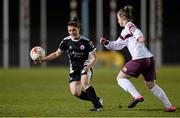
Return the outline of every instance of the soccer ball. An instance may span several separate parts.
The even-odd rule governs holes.
[[[42,47],[38,46],[36,46],[32,48],[30,52],[30,56],[32,60],[38,60],[36,59],[41,60],[44,56],[45,58],[45,51]]]

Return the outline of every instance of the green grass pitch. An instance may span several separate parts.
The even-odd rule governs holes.
[[[157,75],[158,79],[157,83],[163,88],[172,102],[177,108],[176,112],[168,113],[163,110],[163,106],[161,102],[148,90],[143,81],[142,76],[138,79],[131,79],[136,87],[145,98],[145,100],[143,103],[139,103],[136,108],[130,109],[126,108],[128,104],[132,99],[130,95],[122,90],[117,84],[115,79],[119,69],[103,68],[95,68],[92,84],[96,90],[98,96],[103,97],[104,101],[104,110],[100,112],[90,112],[89,110],[92,106],[90,102],[83,101],[78,99],[71,95],[69,89],[68,78],[69,68],[44,68],[22,69],[0,69],[0,117],[133,117],[180,117],[180,67],[162,67],[157,69]]]

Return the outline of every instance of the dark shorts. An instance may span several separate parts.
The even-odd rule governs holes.
[[[81,79],[81,75],[86,74],[87,74],[89,79],[92,79],[93,71],[92,67],[88,73],[86,73],[81,70],[77,70],[72,73],[69,74],[69,83],[70,83],[74,81],[80,81]]]
[[[154,57],[149,57],[151,58],[146,58],[134,60],[132,60],[125,64],[125,65],[122,71],[123,72],[134,77],[138,78],[141,73],[143,76],[145,81],[151,81],[156,79],[156,76],[155,63]]]

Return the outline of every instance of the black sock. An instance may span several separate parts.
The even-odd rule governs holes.
[[[99,103],[99,99],[96,95],[96,93],[93,87],[91,85],[90,87],[86,89],[87,95],[88,95],[90,100],[91,100],[94,105],[94,107],[99,107],[103,106]]]
[[[91,101],[91,100],[88,95],[87,92],[81,91],[81,95],[77,98],[83,99],[81,100]]]

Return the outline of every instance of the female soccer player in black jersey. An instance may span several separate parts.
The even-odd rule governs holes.
[[[95,64],[96,58],[96,49],[92,41],[91,41],[87,38],[81,35],[80,34],[80,24],[77,17],[74,17],[73,20],[70,20],[67,25],[69,36],[65,37],[61,42],[58,49],[54,52],[48,55],[42,59],[40,60],[36,60],[35,63],[45,62],[46,61],[50,61],[59,57],[62,53],[66,51],[68,55],[69,59],[70,66],[69,83],[71,93],[75,96],[83,100],[91,101],[92,102],[94,107],[89,110],[94,111],[101,111],[103,107],[103,102],[102,98],[97,97],[94,89],[90,83],[90,79],[92,78],[92,74],[93,72],[92,68]]]

